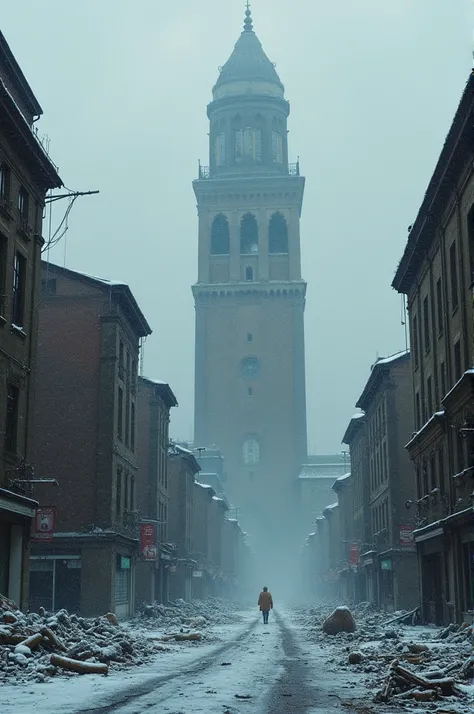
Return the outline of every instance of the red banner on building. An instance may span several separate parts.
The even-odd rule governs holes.
[[[56,514],[54,506],[47,508],[42,508],[36,509],[32,533],[32,540],[39,542],[52,542],[55,528],[55,518]]]
[[[156,525],[153,523],[140,523],[140,552],[145,561],[157,561],[156,529]]]
[[[350,565],[358,565],[359,561],[359,547],[357,543],[351,543],[350,546]]]
[[[413,547],[414,541],[413,534],[414,526],[410,525],[406,525],[404,526],[400,526],[400,543],[401,547]]]

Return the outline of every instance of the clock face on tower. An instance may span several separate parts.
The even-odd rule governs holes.
[[[242,376],[248,379],[252,379],[258,376],[260,368],[260,361],[255,357],[245,357],[241,362],[240,368]]]

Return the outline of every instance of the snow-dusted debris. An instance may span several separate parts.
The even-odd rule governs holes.
[[[343,632],[330,637],[322,632],[322,624],[332,608],[326,605],[306,609],[303,614],[309,638],[328,650],[327,667],[333,671],[349,670],[359,676],[359,680],[370,692],[369,696],[376,702],[394,704],[418,711],[431,710],[435,701],[442,700],[443,704],[439,711],[460,712],[468,711],[474,702],[474,635],[473,626],[453,624],[443,629],[432,626],[416,626],[403,624],[400,618],[412,621],[416,613],[387,613],[379,611],[367,602],[350,608],[357,622],[357,630],[351,633]]]

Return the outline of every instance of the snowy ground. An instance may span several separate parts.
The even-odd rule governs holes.
[[[253,714],[329,714],[333,712],[356,712],[360,714],[398,712],[398,707],[375,705],[357,673],[328,666],[328,651],[307,637],[306,629],[296,618],[297,611],[281,609],[272,615],[269,625],[265,627],[255,610],[243,612],[241,624],[220,625],[210,628],[209,634],[220,640],[207,644],[175,646],[168,652],[161,653],[145,666],[104,676],[88,675],[57,679],[44,684],[2,685],[0,692],[0,714],[50,714],[56,712],[63,714],[159,714],[242,714],[246,712]],[[473,710],[463,702],[444,703],[432,707],[428,711],[467,712]],[[409,711],[427,712],[425,707]]]

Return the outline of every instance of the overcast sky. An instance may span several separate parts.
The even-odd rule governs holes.
[[[470,0],[253,0],[254,28],[271,60],[275,62],[290,102],[290,161],[299,156],[307,180],[302,222],[303,275],[308,282],[306,317],[306,368],[309,447],[313,453],[335,453],[375,359],[405,348],[399,298],[389,286],[397,264],[472,65],[473,12]],[[145,374],[169,381],[181,405],[172,413],[172,435],[190,440],[193,427],[194,311],[190,285],[196,280],[197,218],[191,183],[196,174],[198,157],[208,164],[206,106],[220,66],[227,60],[239,35],[245,11],[243,0],[47,0],[25,0],[2,6],[1,28],[45,112],[38,128],[50,138],[50,152],[66,185],[77,190],[100,189],[100,196],[79,199],[72,212],[67,242],[66,267],[128,282],[154,331],[145,346]],[[63,265],[64,242],[51,257]]]

